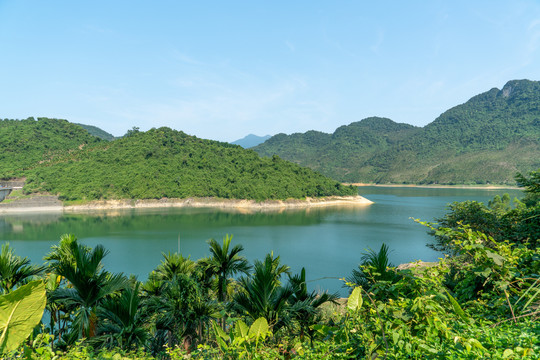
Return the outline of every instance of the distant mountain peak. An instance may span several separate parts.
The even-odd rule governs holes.
[[[523,97],[529,97],[532,95],[536,97],[533,93],[537,93],[540,89],[540,81],[534,81],[524,79],[520,80],[512,80],[507,82],[504,86],[499,92],[498,95],[506,99],[514,98],[514,96]]]
[[[244,148],[248,148],[256,146],[264,142],[270,138],[272,137],[269,135],[262,136],[258,136],[253,134],[249,134],[243,138],[230,143],[233,144],[238,145],[244,147]]]
[[[507,84],[502,90],[502,96],[505,98],[511,97],[510,96],[514,88],[512,85]]]

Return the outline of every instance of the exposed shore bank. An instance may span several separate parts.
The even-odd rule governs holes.
[[[372,186],[379,187],[397,187],[420,188],[425,188],[442,189],[446,188],[463,189],[470,189],[493,190],[503,189],[514,190],[518,190],[523,189],[516,186],[494,185],[454,185],[432,184],[427,185],[409,184],[385,184],[363,183],[343,183],[343,185],[350,185],[360,187]]]
[[[134,200],[106,200],[92,201],[87,203],[75,205],[63,205],[60,203],[54,206],[41,206],[35,202],[28,206],[22,206],[15,201],[9,204],[0,204],[0,214],[5,213],[38,212],[52,212],[56,211],[71,212],[98,210],[131,209],[160,208],[216,208],[260,211],[269,210],[298,209],[303,208],[337,206],[364,206],[372,204],[373,202],[361,196],[349,196],[343,197],[333,196],[331,197],[298,199],[280,200],[268,200],[260,202],[252,200],[202,198],[170,199],[166,198],[157,200],[156,199]]]

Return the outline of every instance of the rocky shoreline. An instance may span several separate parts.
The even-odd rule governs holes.
[[[0,203],[0,213],[27,212],[44,212],[57,211],[72,212],[98,210],[158,208],[178,208],[182,207],[205,208],[220,208],[246,210],[277,210],[297,208],[325,207],[330,206],[365,206],[373,203],[373,202],[361,196],[352,196],[340,197],[336,196],[319,198],[293,199],[285,200],[268,200],[260,202],[253,200],[204,198],[169,199],[167,198],[159,199],[131,200],[106,200],[92,201],[87,203],[75,205],[63,205],[56,197],[46,196],[39,196],[28,199],[21,199],[6,203]]]

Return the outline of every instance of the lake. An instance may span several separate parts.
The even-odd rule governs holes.
[[[358,264],[363,252],[369,248],[378,250],[384,241],[391,249],[390,260],[394,265],[415,260],[434,261],[441,255],[425,245],[433,240],[427,233],[427,229],[410,218],[432,221],[446,212],[446,205],[455,201],[475,200],[485,202],[508,191],[512,198],[524,196],[520,190],[485,190],[477,189],[394,187],[360,187],[360,194],[376,203],[363,207],[336,207],[268,212],[244,213],[230,210],[177,208],[97,211],[86,213],[9,214],[0,216],[0,241],[9,241],[19,256],[26,256],[36,263],[42,263],[42,258],[59,239],[62,234],[74,233],[84,245],[103,244],[110,252],[105,261],[105,268],[110,271],[137,275],[140,280],[145,280],[149,272],[161,262],[163,253],[180,251],[184,256],[190,255],[193,260],[209,255],[207,241],[210,237],[220,241],[227,234],[233,234],[233,244],[242,244],[245,249],[244,254],[250,261],[263,258],[269,251],[281,256],[282,263],[289,265],[293,272],[299,272],[302,267],[306,267],[306,276],[314,289],[327,289],[345,294],[340,278],[347,277]]]

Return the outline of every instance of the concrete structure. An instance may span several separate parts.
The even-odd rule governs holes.
[[[10,194],[13,189],[14,188],[8,187],[0,187],[0,202],[4,200]]]

